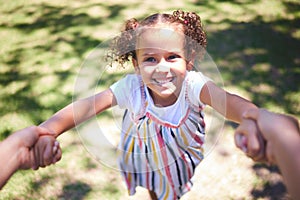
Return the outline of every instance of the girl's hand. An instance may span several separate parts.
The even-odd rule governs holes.
[[[56,137],[48,135],[46,136],[41,136],[35,145],[31,152],[33,156],[32,155],[33,161],[32,159],[33,166],[32,164],[32,169],[36,170],[40,167],[45,167],[47,166],[55,163],[61,159],[62,153],[59,143],[55,138]]]
[[[267,161],[267,160],[265,156],[265,141],[261,134],[260,135],[259,130],[255,122],[252,120],[244,118],[235,132],[235,142],[236,146],[246,153],[247,156],[251,158],[255,161]]]

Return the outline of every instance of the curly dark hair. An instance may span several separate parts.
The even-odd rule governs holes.
[[[185,12],[181,10],[177,10],[170,14],[163,14],[157,13],[147,17],[139,22],[137,19],[133,18],[126,21],[125,26],[120,35],[114,38],[111,43],[111,52],[110,57],[111,57],[122,65],[131,58],[136,59],[136,52],[137,30],[142,27],[154,27],[159,23],[167,23],[173,25],[179,25],[177,29],[183,32],[185,36],[185,45],[187,60],[189,60],[191,55],[195,58],[202,59],[204,55],[207,43],[206,34],[203,28],[200,17],[196,13],[192,12]]]

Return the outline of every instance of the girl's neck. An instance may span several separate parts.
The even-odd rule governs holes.
[[[161,98],[154,94],[153,93],[151,90],[151,89],[148,88],[149,93],[152,99],[155,106],[160,107],[165,107],[173,105],[177,100],[177,96],[174,94],[173,94],[170,96],[165,98],[161,97]]]

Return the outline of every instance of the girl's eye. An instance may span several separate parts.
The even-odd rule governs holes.
[[[172,60],[180,57],[177,55],[170,55],[168,58],[168,60]]]
[[[153,57],[148,57],[147,59],[146,57],[144,61],[147,62],[155,62],[157,60]]]

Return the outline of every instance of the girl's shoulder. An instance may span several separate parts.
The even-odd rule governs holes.
[[[195,71],[189,71],[187,74],[187,80],[192,83],[201,83],[205,84],[207,81],[212,80],[203,74],[203,73]]]
[[[204,75],[203,73],[194,71],[190,71],[187,73],[186,82],[186,96],[190,103],[194,105],[200,105],[204,104],[200,101],[200,94],[203,87],[207,82],[211,80],[211,79]]]
[[[126,75],[121,79],[122,81],[123,82],[129,85],[126,86],[140,86],[141,84],[141,79],[140,75],[134,74],[128,74]]]
[[[109,87],[114,90],[116,88],[121,88],[125,90],[132,90],[134,88],[139,88],[141,84],[141,77],[139,75],[135,74],[126,74],[126,75],[116,82]]]
[[[111,91],[112,91],[116,99],[118,105],[122,108],[127,108],[131,109],[134,107],[136,102],[141,101],[140,99],[142,98],[141,88],[141,78],[139,75],[135,74],[127,74],[121,79],[110,86]]]

